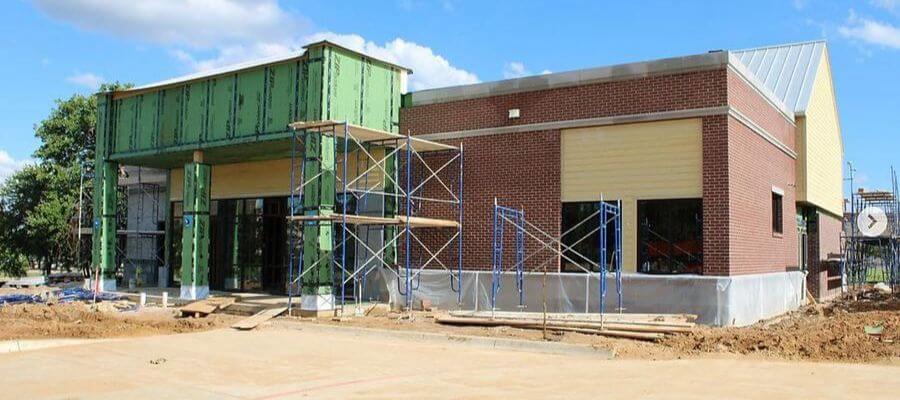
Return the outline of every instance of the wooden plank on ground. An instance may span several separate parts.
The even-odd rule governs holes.
[[[641,314],[619,313],[546,313],[547,320],[590,321],[600,321],[611,322],[615,321],[642,322],[679,323],[690,323],[696,320],[696,315],[684,314]],[[460,310],[458,311],[450,311],[450,315],[458,317],[495,318],[524,319],[537,319],[542,320],[545,314],[538,312],[514,312],[492,311],[468,311]]]
[[[208,315],[232,305],[237,300],[233,297],[214,297],[190,303],[180,308],[179,310],[182,316],[192,316],[199,317]]]
[[[218,304],[207,299],[193,302],[186,305],[180,308],[179,310],[182,316],[205,316],[213,313],[219,309],[219,304]]]
[[[271,319],[283,313],[287,310],[287,307],[278,307],[276,308],[268,308],[257,313],[250,317],[237,322],[230,327],[241,330],[249,330],[253,329],[262,323]]]

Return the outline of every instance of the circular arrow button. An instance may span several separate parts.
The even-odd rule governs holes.
[[[864,236],[871,237],[876,237],[882,235],[885,231],[888,223],[886,214],[884,210],[878,207],[874,207],[870,206],[863,209],[857,216],[857,225],[859,230]]]

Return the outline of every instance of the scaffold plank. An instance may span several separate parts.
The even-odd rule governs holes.
[[[352,225],[407,225],[407,216],[387,217],[364,216],[358,215],[346,215],[346,220],[343,214],[336,213],[329,215],[300,215],[286,218],[295,221],[322,221],[345,222]],[[417,228],[457,228],[459,225],[458,221],[431,218],[417,217],[408,217],[410,227]]]
[[[321,121],[303,121],[295,122],[289,125],[291,129],[298,131],[307,131],[318,132],[324,134],[333,134],[334,136],[343,138],[345,135],[344,129],[345,123],[339,121],[327,120]],[[369,142],[393,140],[400,140],[404,141],[408,138],[403,135],[370,128],[352,124],[346,124],[350,133],[351,137],[360,142]],[[418,138],[412,136],[411,140],[413,150],[420,152],[426,152],[448,150],[458,150],[458,147]]]

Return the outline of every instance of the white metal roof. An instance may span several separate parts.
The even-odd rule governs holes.
[[[789,109],[797,113],[805,113],[809,100],[817,68],[822,59],[826,45],[824,40],[812,41],[740,50],[730,51],[758,80],[764,86]]]

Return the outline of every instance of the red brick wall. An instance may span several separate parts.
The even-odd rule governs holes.
[[[796,267],[797,243],[794,195],[794,160],[733,117],[719,115],[703,118],[704,274],[729,275],[782,271]],[[792,124],[742,80],[727,69],[721,69],[504,95],[405,108],[401,109],[401,131],[410,130],[414,135],[567,120],[724,106],[730,104],[792,149],[794,145]],[[555,236],[559,233],[561,216],[560,191],[560,139],[558,131],[479,136],[453,140],[465,144],[466,163],[465,192],[465,268],[486,270],[491,264],[492,206],[495,195],[504,204],[524,208],[528,219]],[[773,235],[771,224],[771,199],[772,185],[784,190],[784,235]],[[512,108],[521,109],[521,118],[510,120],[506,112]]]
[[[558,237],[561,223],[560,183],[560,131],[538,131],[525,133],[494,135],[452,140],[445,142],[455,145],[463,144],[465,169],[464,182],[463,234],[465,249],[463,265],[465,269],[490,270],[493,231],[492,224],[494,197],[502,205],[524,209],[528,221],[550,234]],[[437,251],[456,231],[441,229],[422,229],[415,232],[431,251]],[[457,218],[456,209],[444,204],[423,202],[417,213],[422,216],[453,219]],[[514,265],[513,226],[505,225],[504,266]],[[422,197],[446,198],[447,192],[435,179],[423,187]],[[440,258],[446,265],[456,267],[456,247],[445,249]],[[435,171],[448,159],[448,155],[428,156],[423,157]],[[440,176],[455,192],[458,179],[442,171]],[[414,175],[419,182],[428,173],[418,161],[414,166]],[[526,253],[531,254],[541,249],[533,239],[527,239]],[[551,253],[544,252],[543,257],[536,256],[528,261],[527,266],[535,267]],[[420,258],[425,250],[414,246],[411,254]],[[444,171],[452,174],[459,173],[455,166]],[[553,271],[559,267],[556,263],[551,263],[548,270]]]
[[[728,165],[729,215],[729,275],[775,272],[796,269],[798,262],[798,241],[796,224],[795,169],[795,160],[735,118],[729,117],[728,125],[729,159]],[[728,71],[728,103],[789,148],[794,149],[794,125],[732,70]],[[771,200],[773,185],[784,191],[783,206],[782,234],[773,233]]]
[[[726,69],[715,70],[601,83],[472,99],[405,108],[401,109],[400,120],[401,133],[409,129],[413,135],[558,121],[723,106],[727,103],[726,82]],[[521,118],[508,119],[508,109],[520,108]]]
[[[810,293],[818,300],[826,300],[840,295],[842,291],[840,269],[840,261],[828,261],[828,255],[840,252],[840,237],[842,226],[842,220],[816,210],[810,218],[808,237],[808,251],[809,257],[808,264],[807,285]]]
[[[795,127],[784,115],[775,108],[761,95],[734,71],[728,70],[728,103],[747,117],[767,131],[790,149],[795,149]]]
[[[730,234],[729,229],[729,199],[728,184],[729,180],[728,151],[728,129],[729,117],[724,115],[703,118],[702,128],[703,158],[703,274],[708,275],[728,275]]]
[[[841,254],[841,236],[843,225],[843,221],[838,218],[822,212],[818,212],[819,216],[819,247],[818,251],[819,259],[823,260],[828,259],[830,254]]]
[[[794,160],[760,137],[736,119],[729,117],[729,236],[730,242],[729,275],[775,272],[796,269],[798,256],[794,174]],[[782,234],[774,234],[772,226],[772,191],[774,185],[784,191],[783,204]]]

